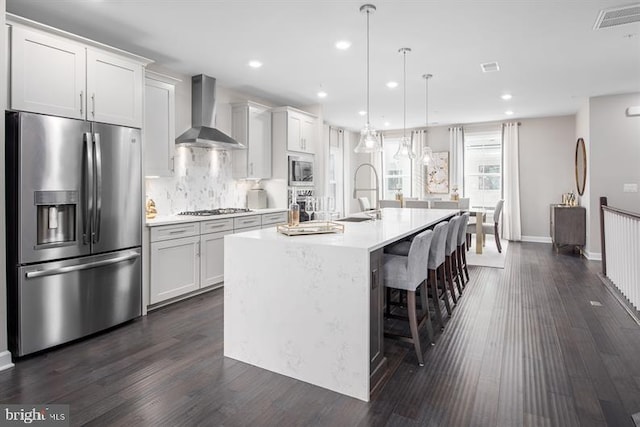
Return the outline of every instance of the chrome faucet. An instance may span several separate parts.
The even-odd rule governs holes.
[[[358,166],[354,174],[353,194],[353,198],[356,199],[358,191],[375,191],[375,198],[376,198],[374,211],[376,215],[376,219],[381,219],[381,213],[379,203],[380,198],[379,195],[379,178],[376,170],[373,164],[369,163],[364,163]],[[374,174],[375,178],[375,188],[357,188],[357,173],[363,166],[367,166],[371,168]]]

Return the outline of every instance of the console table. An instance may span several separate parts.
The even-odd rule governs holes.
[[[550,205],[550,233],[554,247],[558,250],[560,246],[573,246],[582,249],[586,243],[586,209],[581,206],[572,206],[557,204]]]

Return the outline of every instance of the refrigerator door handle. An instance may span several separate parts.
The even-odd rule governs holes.
[[[94,219],[93,237],[92,242],[97,244],[100,240],[100,230],[102,207],[102,159],[100,139],[100,134],[95,132],[94,137],[95,161],[95,172],[96,176],[95,181],[95,191],[96,203]]]
[[[48,269],[29,272],[25,274],[27,278],[35,278],[60,274],[83,270],[91,269],[104,266],[118,263],[134,259],[140,257],[140,253],[133,252],[126,255],[108,259],[81,264],[69,266]]]
[[[83,133],[83,142],[85,149],[85,168],[84,197],[85,201],[84,205],[83,224],[83,244],[89,244],[90,242],[93,208],[94,175],[93,147],[92,142],[91,133],[85,132],[87,133]]]

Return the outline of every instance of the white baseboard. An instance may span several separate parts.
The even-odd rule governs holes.
[[[0,371],[2,371],[14,367],[14,364],[12,363],[11,354],[9,351],[2,351],[4,352],[0,352]]]
[[[602,261],[602,255],[601,253],[593,252],[583,251],[583,254],[585,258],[591,261]]]
[[[546,243],[552,243],[552,241],[551,237],[545,236],[524,236],[523,234],[521,241],[525,242]]]

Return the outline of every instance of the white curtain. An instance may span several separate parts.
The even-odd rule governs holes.
[[[504,198],[505,200],[503,210],[503,230],[502,237],[508,240],[521,241],[521,233],[520,199],[519,176],[519,127],[518,123],[504,123],[503,129],[504,169],[503,177],[504,181]]]
[[[449,127],[450,165],[450,180],[449,187],[450,191],[455,184],[458,188],[458,194],[464,194],[463,188],[464,176],[464,144],[463,146],[464,138],[463,127]]]
[[[426,194],[426,174],[424,165],[422,163],[423,148],[427,143],[427,130],[416,130],[411,132],[411,136],[413,143],[413,149],[416,154],[416,158],[413,162],[412,168],[413,180],[413,190],[412,197],[424,198]]]

